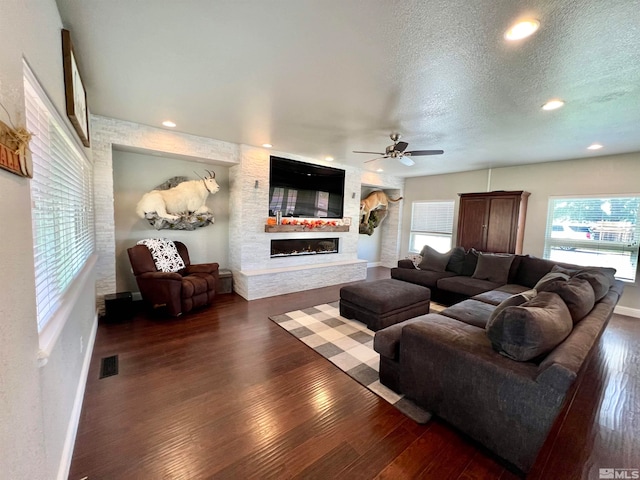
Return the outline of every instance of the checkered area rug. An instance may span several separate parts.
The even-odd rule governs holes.
[[[334,364],[348,375],[391,404],[418,423],[427,423],[432,415],[425,411],[406,398],[381,384],[379,380],[379,355],[373,348],[374,332],[370,330],[361,322],[341,317],[339,313],[339,302],[320,305],[271,317],[270,319]]]

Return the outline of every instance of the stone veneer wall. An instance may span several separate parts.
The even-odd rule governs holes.
[[[96,291],[99,311],[104,312],[104,295],[116,292],[115,241],[113,171],[112,151],[114,146],[118,146],[157,152],[185,157],[192,160],[201,162],[233,165],[239,161],[239,145],[197,136],[179,133],[126,121],[91,115],[91,146],[94,165],[94,204],[96,232],[97,272]]]
[[[357,245],[358,239],[357,224],[361,173],[359,169],[341,165],[331,165],[345,170],[345,193],[344,216],[352,218],[352,225],[349,232],[332,232],[330,236],[340,238],[339,253],[330,256],[318,255],[292,257],[270,258],[270,240],[284,238],[321,238],[327,236],[327,232],[265,233],[264,227],[268,214],[269,192],[269,164],[271,155],[281,156],[310,163],[330,165],[329,163],[281,152],[275,152],[243,145],[240,149],[240,163],[229,170],[230,189],[230,263],[234,276],[234,287],[239,294],[248,300],[366,279],[366,261],[357,260]]]

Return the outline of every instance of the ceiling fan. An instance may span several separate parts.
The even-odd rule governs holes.
[[[398,161],[407,166],[411,166],[416,163],[409,157],[413,156],[436,155],[443,154],[444,150],[423,150],[405,151],[409,144],[406,142],[400,142],[401,134],[397,133],[391,133],[390,137],[394,144],[387,147],[385,152],[352,151],[355,153],[362,153],[379,155],[380,156],[365,162],[368,163],[379,159],[392,158],[398,159]]]

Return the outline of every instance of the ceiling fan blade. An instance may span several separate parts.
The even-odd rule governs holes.
[[[386,155],[382,155],[384,156],[377,157],[366,161],[363,163],[368,163],[372,162],[376,160],[388,158],[390,157]]]
[[[353,151],[353,153],[360,153],[371,154],[380,155],[384,155],[386,154],[382,152],[378,152],[362,151]]]
[[[408,146],[408,143],[403,141],[401,141],[396,144],[395,145],[394,150],[400,152],[404,152]]]
[[[415,163],[410,157],[406,156],[401,156],[397,157],[398,161],[407,166],[413,166]]]
[[[415,151],[405,152],[405,155],[419,156],[424,155],[439,155],[444,153],[444,151],[442,150],[417,150]]]

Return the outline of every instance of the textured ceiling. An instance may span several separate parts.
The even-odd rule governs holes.
[[[322,159],[330,154],[336,161],[400,176],[413,176],[640,151],[640,2],[636,0],[476,0],[314,0],[57,0],[65,27],[71,30],[92,113],[157,126],[165,119],[176,121],[179,131],[247,145],[273,144],[276,150]],[[350,153],[354,150],[385,151],[391,131],[399,131],[412,149],[444,149],[444,156],[416,157],[416,166],[408,167],[391,158],[364,164],[371,156]],[[502,34],[516,20],[529,16],[540,20],[541,29],[527,40],[507,43]],[[567,105],[557,111],[541,111],[541,104],[553,97],[563,98]],[[594,153],[585,148],[595,141],[606,147]]]

